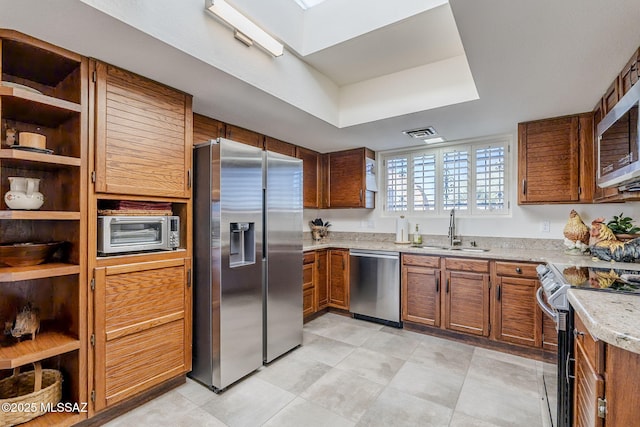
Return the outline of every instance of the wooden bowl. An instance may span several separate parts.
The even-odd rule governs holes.
[[[46,149],[46,136],[38,134],[29,132],[20,132],[18,137],[19,145],[22,146],[40,149]]]
[[[63,242],[51,242],[49,243],[18,243],[14,244],[0,245],[0,262],[13,267],[29,266],[36,265],[43,263],[58,249]]]

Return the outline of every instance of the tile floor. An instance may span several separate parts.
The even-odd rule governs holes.
[[[543,416],[546,402],[542,397],[542,363],[468,345],[328,313],[304,325],[304,345],[217,395],[190,379],[183,385],[140,407],[108,423],[108,427],[143,426],[328,426],[332,427],[349,426],[512,426],[543,427],[547,424]]]

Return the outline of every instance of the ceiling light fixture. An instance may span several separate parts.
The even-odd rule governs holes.
[[[223,0],[205,0],[205,9],[235,29],[241,36],[236,33],[235,37],[247,45],[251,45],[247,42],[255,43],[274,56],[277,57],[282,55],[284,50],[283,45],[276,40],[225,1]]]

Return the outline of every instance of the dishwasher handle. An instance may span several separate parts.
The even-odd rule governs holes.
[[[370,251],[364,251],[350,250],[350,256],[364,257],[373,258],[377,258],[388,259],[399,260],[399,253],[397,252]]]

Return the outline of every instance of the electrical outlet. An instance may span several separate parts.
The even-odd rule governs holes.
[[[550,231],[550,221],[548,220],[542,220],[540,224],[540,231],[544,233],[549,233]]]

